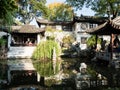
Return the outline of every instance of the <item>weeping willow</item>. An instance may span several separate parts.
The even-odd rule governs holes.
[[[58,57],[60,53],[60,51],[59,44],[53,40],[46,40],[48,41],[44,41],[39,44],[34,52],[32,57],[33,59],[33,64],[36,69],[40,74],[42,76],[49,76],[54,74],[53,67],[52,54],[53,56],[53,51],[54,47],[56,51],[56,56]],[[59,65],[58,64],[60,63],[56,62],[56,74],[58,71],[58,67]],[[57,60],[59,59],[57,58],[56,58]]]
[[[49,60],[50,59],[51,61],[52,58],[53,50],[54,46],[56,50],[56,55],[59,56],[60,52],[59,44],[56,42],[52,40],[46,40],[48,41],[44,41],[39,44],[33,54],[33,59],[42,60]]]

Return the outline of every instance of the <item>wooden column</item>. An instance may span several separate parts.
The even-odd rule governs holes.
[[[95,42],[95,51],[97,49],[97,45],[98,35],[96,35]]]
[[[114,38],[114,34],[111,34],[110,44],[111,48],[111,52],[109,53],[111,53],[110,64],[113,58],[113,46]]]

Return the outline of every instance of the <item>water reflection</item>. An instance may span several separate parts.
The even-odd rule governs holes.
[[[3,79],[5,79],[6,81],[7,76],[7,72],[8,68],[6,60],[4,61],[0,61],[0,80]]]
[[[16,90],[38,90],[38,88],[34,87],[20,87],[16,88]]]
[[[82,58],[62,58],[62,60],[58,63],[62,63],[58,66],[60,67],[59,71],[60,69],[59,75],[58,73],[55,75],[50,76],[52,77],[46,77],[45,80],[45,84],[44,89],[43,88],[41,89],[42,86],[38,83],[34,83],[34,84],[38,84],[37,85],[40,89],[40,90],[45,90],[45,88],[50,88],[46,90],[64,90],[62,89],[65,88],[65,90],[74,90],[75,86],[75,82],[74,82],[76,74],[80,72],[79,71],[80,63],[84,61],[85,63],[86,59]],[[30,68],[26,68],[28,67],[25,68],[30,70],[25,70],[24,68],[24,71],[20,69],[18,70],[13,69],[10,74],[11,74],[11,79],[13,82],[12,86],[13,84],[14,88],[16,83],[17,84],[16,82],[20,82],[19,83],[18,87],[22,87],[20,86],[23,85],[25,84],[24,88],[25,87],[27,86],[26,84],[29,84],[29,87],[33,85],[31,85],[32,83],[32,82],[37,81],[36,76],[37,73],[33,71],[31,74]],[[94,74],[90,76],[96,76],[97,74],[96,69],[93,69],[93,66],[89,65],[92,63],[87,64],[89,63],[86,64],[88,65],[87,68],[88,66],[87,70],[90,74]],[[13,61],[14,66],[16,62],[17,63],[19,63],[14,61],[16,60],[10,60]],[[25,62],[23,63],[27,63],[27,60],[25,59],[24,58]],[[20,64],[22,68],[22,66],[24,65]],[[59,79],[61,80],[57,81],[59,77]],[[27,64],[28,66],[31,64]],[[19,60],[23,61],[20,59],[19,59]],[[29,77],[26,76],[31,76]],[[94,83],[93,81],[92,83]],[[6,74],[7,76],[7,73]],[[59,89],[58,88],[59,86]]]
[[[36,84],[37,82],[37,72],[35,71],[19,71],[15,70],[17,71],[11,71],[11,84],[17,85],[16,84],[18,85],[19,84]],[[18,80],[19,78],[19,82]]]
[[[18,84],[34,84],[38,83],[39,80],[37,79],[40,79],[36,69],[34,65],[36,62],[35,62],[30,59],[13,59],[9,60],[4,60],[7,62],[1,63],[0,69],[0,73],[1,73],[0,79],[2,79],[6,80],[8,84],[13,84],[11,85]],[[38,66],[41,66],[41,71],[39,70],[40,72],[47,71],[46,74],[48,75],[50,71],[50,69],[53,71],[52,69],[54,68],[51,68],[52,65],[50,65],[51,63],[50,64],[48,63],[44,63],[44,64],[40,62],[37,62]],[[55,70],[60,70],[61,65],[60,67],[60,65],[61,61],[59,60],[56,64],[57,69]],[[51,66],[49,67],[42,67],[45,66],[45,64],[47,64],[47,66]],[[6,68],[4,67],[5,65],[6,67]],[[5,76],[7,77],[2,77]]]

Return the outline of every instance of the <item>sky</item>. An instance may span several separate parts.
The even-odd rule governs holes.
[[[76,11],[74,12],[78,15],[76,16],[81,16],[81,14],[85,16],[94,16],[95,13],[91,10],[88,8],[83,7],[83,9],[78,11]],[[65,0],[45,0],[47,1],[47,5],[48,4],[56,2],[65,2]]]

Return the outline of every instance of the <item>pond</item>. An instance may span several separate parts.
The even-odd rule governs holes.
[[[104,69],[103,66],[101,72],[99,67],[98,69],[98,67],[96,63],[94,63],[88,62],[86,58],[62,58],[61,61],[60,68],[60,72],[56,75],[51,76],[53,77],[46,77],[45,80],[45,84],[44,86],[39,83],[24,83],[24,82],[23,80],[22,84],[17,85],[12,84],[12,86],[8,85],[7,87],[9,87],[8,90],[18,90],[16,89],[11,89],[14,88],[24,87],[26,88],[35,87],[39,90],[64,90],[62,89],[69,90],[75,90],[76,86],[75,85],[75,78],[77,73],[79,73],[79,71],[80,63],[84,62],[86,63],[88,68],[87,69],[88,72],[92,77],[94,80],[96,77],[96,76],[98,73],[104,75],[106,76],[104,72],[104,74],[102,73],[103,71],[103,69],[108,71],[109,70],[105,67]],[[6,73],[4,72],[4,75],[3,76],[7,76],[7,71]],[[6,65],[6,62],[0,64],[4,65],[2,66]],[[2,69],[4,68],[0,69],[2,70],[0,73],[3,73],[2,71],[5,71],[3,70]],[[1,75],[2,80],[3,79],[5,79],[5,78],[8,79],[5,77],[3,78]],[[18,89],[21,90],[28,90],[28,89]],[[19,79],[21,78],[18,78],[18,81],[20,81]],[[30,89],[29,90],[33,90],[34,89]],[[4,88],[4,87],[5,86],[1,87]],[[106,78],[105,76],[104,78]],[[25,79],[27,79],[26,77]],[[35,80],[34,78],[33,80]]]

